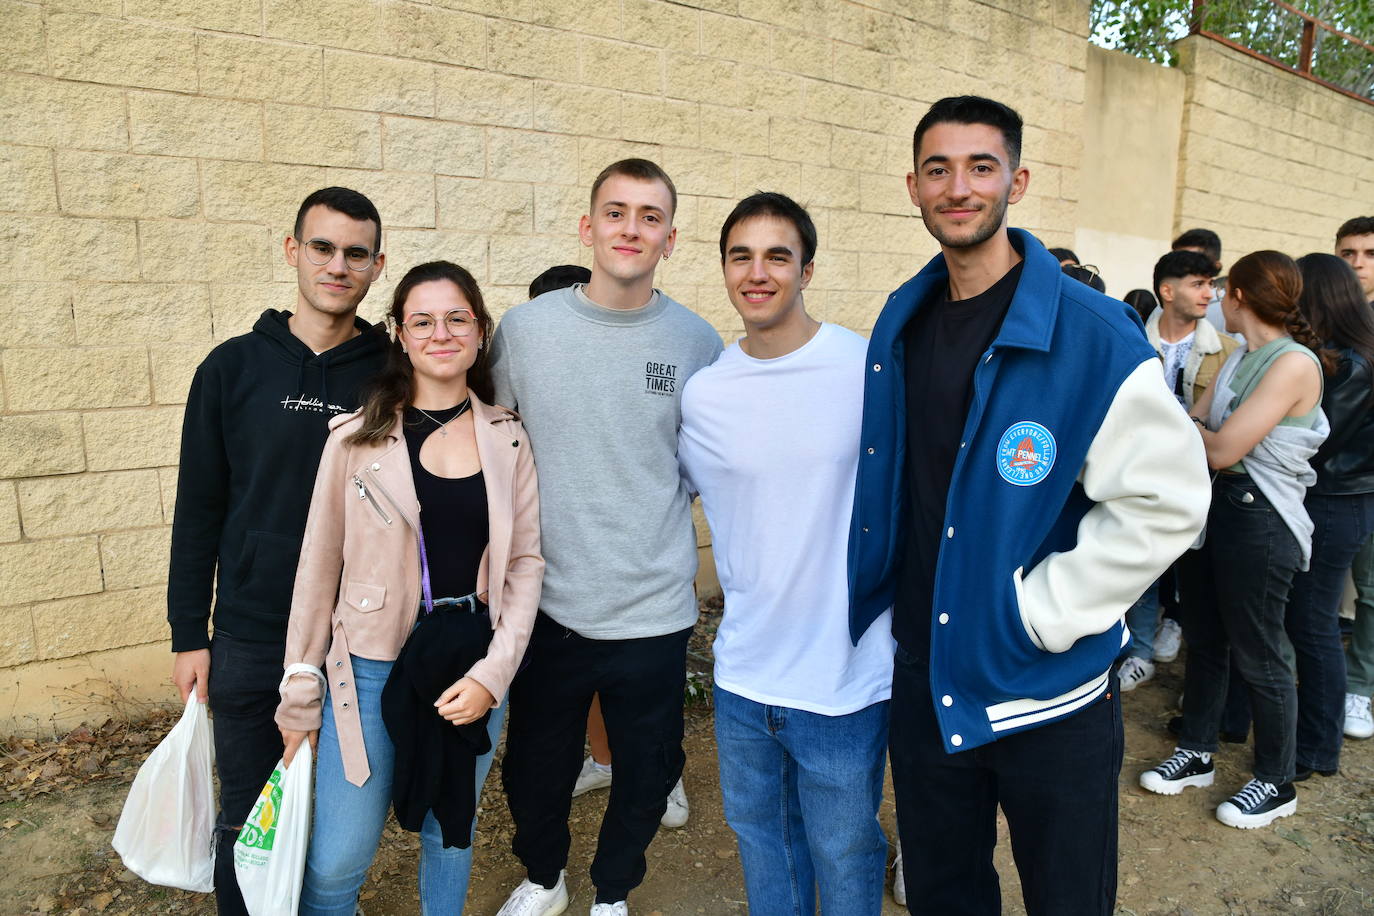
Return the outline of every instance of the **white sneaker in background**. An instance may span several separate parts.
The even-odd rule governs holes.
[[[496,916],[557,916],[565,911],[568,903],[568,898],[565,881],[565,871],[560,871],[557,883],[553,889],[547,889],[526,879],[515,889],[498,912]]]
[[[1155,667],[1152,661],[1134,656],[1129,656],[1121,665],[1118,671],[1122,692],[1129,691],[1151,679],[1155,673]]]
[[[1345,705],[1344,734],[1349,737],[1359,739],[1365,739],[1374,736],[1374,716],[1371,712],[1371,699],[1365,696],[1347,693]]]
[[[620,901],[615,903],[597,903],[592,906],[590,912],[590,916],[628,916],[629,912],[627,902]]]
[[[1163,618],[1159,624],[1154,636],[1153,645],[1153,660],[1157,662],[1172,662],[1177,658],[1182,644],[1182,632],[1180,624],[1175,620],[1168,618]]]
[[[689,806],[683,783],[680,778],[668,796],[666,810],[661,819],[662,826],[673,828],[683,827],[689,819]]]
[[[612,766],[601,766],[590,756],[585,759],[571,795],[575,797],[590,791],[609,787],[612,782]]]

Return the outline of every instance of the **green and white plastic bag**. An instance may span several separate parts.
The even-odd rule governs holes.
[[[148,882],[198,892],[213,891],[215,806],[212,785],[213,741],[207,706],[191,692],[181,719],[143,763],[131,787],[111,842],[127,867]]]
[[[289,768],[279,761],[256,802],[234,845],[234,864],[240,890],[250,916],[296,916],[305,867],[311,820],[313,759],[309,743],[302,742]]]

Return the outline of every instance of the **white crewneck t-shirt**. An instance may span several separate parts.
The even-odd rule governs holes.
[[[725,597],[725,612],[714,643],[716,684],[755,702],[834,716],[854,712],[890,697],[894,645],[888,616],[868,628],[857,647],[851,645],[848,627],[847,547],[859,451],[867,341],[836,325],[823,324],[809,342],[785,356],[764,360],[749,357],[735,342],[713,364],[690,377],[683,395],[678,457],[688,488],[700,494],[712,535],[714,556]]]

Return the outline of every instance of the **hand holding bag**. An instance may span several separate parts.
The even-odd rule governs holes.
[[[215,806],[211,773],[214,754],[211,725],[206,702],[199,702],[194,691],[189,694],[183,716],[142,765],[131,787],[111,843],[127,867],[150,883],[199,892],[213,891]]]
[[[308,743],[302,742],[289,768],[280,760],[264,787],[234,845],[234,867],[243,899],[250,916],[296,916],[304,874],[310,829],[313,791],[313,754]]]

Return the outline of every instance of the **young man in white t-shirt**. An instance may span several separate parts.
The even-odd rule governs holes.
[[[715,642],[715,722],[725,814],[738,839],[751,915],[815,913],[817,900],[826,916],[877,913],[881,907],[887,845],[877,820],[884,774],[893,647],[888,624],[869,628],[856,648],[848,631],[847,541],[859,452],[866,341],[846,329],[817,321],[804,310],[803,293],[813,274],[817,230],[804,209],[782,194],[758,193],[740,202],[723,224],[720,247],[727,292],[744,325],[746,335],[686,383],[678,458],[689,488],[701,495],[726,604]]]

